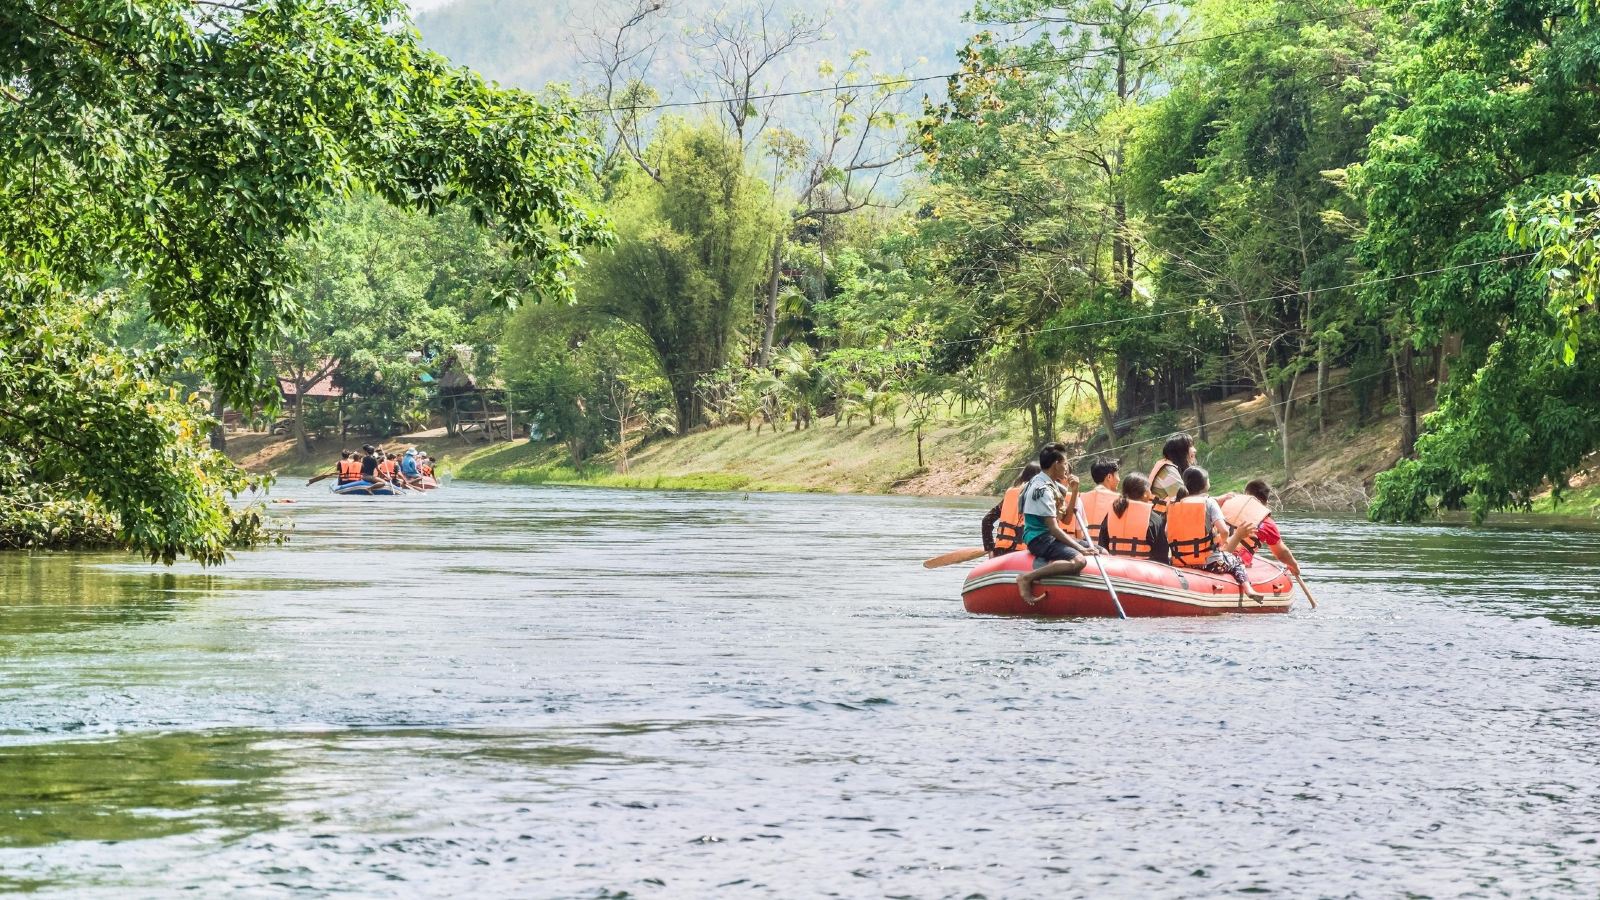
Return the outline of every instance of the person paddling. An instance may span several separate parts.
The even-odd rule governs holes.
[[[1273,518],[1269,504],[1271,493],[1270,485],[1262,479],[1254,479],[1245,486],[1243,493],[1223,498],[1220,505],[1230,526],[1238,528],[1248,524],[1254,526],[1254,534],[1240,541],[1237,552],[1246,567],[1252,563],[1255,553],[1264,544],[1292,575],[1300,577],[1300,568],[1292,552],[1282,540],[1280,532]]]
[[[1041,471],[1023,489],[1024,540],[1034,561],[1032,570],[1018,576],[1017,584],[1021,598],[1032,606],[1045,598],[1044,594],[1034,595],[1034,586],[1037,581],[1047,577],[1076,574],[1085,568],[1087,561],[1085,554],[1098,554],[1099,550],[1087,541],[1082,547],[1062,529],[1059,517],[1063,508],[1070,510],[1075,508],[1079,492],[1079,480],[1068,472],[1066,450],[1052,443],[1041,448],[1038,461]],[[1062,503],[1062,493],[1071,492]]]
[[[410,483],[414,483],[422,474],[418,462],[416,448],[411,448],[406,450],[399,464],[399,470],[402,476]]]
[[[1217,501],[1209,496],[1209,475],[1201,467],[1191,467],[1184,472],[1185,498],[1169,504],[1166,513],[1166,532],[1173,566],[1196,568],[1232,576],[1246,596],[1258,602],[1265,598],[1250,585],[1246,568],[1234,551],[1240,542],[1253,536],[1255,529],[1248,524],[1229,533],[1227,522]]]
[[[383,460],[380,449],[369,444],[362,447],[365,454],[362,458],[360,472],[362,481],[368,482],[369,490],[389,486],[382,481],[379,471],[380,466]]]
[[[1037,462],[1029,462],[1023,468],[1003,497],[1002,501],[990,510],[982,522],[982,540],[985,550],[991,557],[1026,549],[1022,537],[1024,524],[1021,506],[1023,489],[1041,471]]]

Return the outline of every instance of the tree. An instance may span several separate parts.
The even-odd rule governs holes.
[[[535,425],[546,439],[564,442],[573,465],[581,465],[614,437],[624,472],[627,464],[627,431],[632,420],[670,402],[666,383],[657,372],[653,351],[641,330],[583,307],[550,306],[525,306],[514,315],[506,328],[503,371],[517,407],[529,410]]]
[[[48,478],[64,491],[86,493],[120,519],[121,540],[157,559],[220,560],[231,528],[223,495],[241,486],[218,458],[193,453],[199,414],[158,403],[134,407],[93,399],[118,394],[124,403],[152,395],[161,373],[75,331],[90,324],[72,314],[112,272],[147,299],[154,321],[195,342],[203,369],[226,398],[241,404],[270,396],[255,361],[279,334],[292,334],[301,312],[286,296],[294,276],[293,240],[308,235],[324,202],[364,184],[392,203],[431,212],[461,202],[481,221],[493,221],[530,262],[541,294],[567,296],[567,273],[582,248],[607,234],[587,199],[596,148],[575,129],[570,109],[546,107],[524,94],[496,89],[422,48],[395,0],[266,0],[245,5],[47,0],[0,6],[0,191],[0,301],[17,341],[51,335],[40,344],[8,343],[0,407],[31,412],[0,427],[0,440],[9,445],[72,441],[94,453],[54,453],[48,473],[25,462],[6,475],[13,485]],[[132,457],[83,439],[117,441],[123,433],[165,437]],[[101,391],[67,391],[66,385],[93,372],[109,381]]]
[[[1480,518],[1493,510],[1521,505],[1545,482],[1560,490],[1568,473],[1600,442],[1592,423],[1600,382],[1582,350],[1594,331],[1580,294],[1572,291],[1567,259],[1562,249],[1566,215],[1580,228],[1582,199],[1568,213],[1549,206],[1508,218],[1505,212],[1572,189],[1600,167],[1599,23],[1584,2],[1561,2],[1536,6],[1505,2],[1481,6],[1448,4],[1413,8],[1419,49],[1395,69],[1395,87],[1408,101],[1375,130],[1366,161],[1352,168],[1351,178],[1369,220],[1357,249],[1375,277],[1390,279],[1366,290],[1366,303],[1389,325],[1402,401],[1414,387],[1413,356],[1456,340],[1461,347],[1434,412],[1420,422],[1415,458],[1380,476],[1371,516],[1388,519],[1414,519],[1440,508],[1468,507]],[[1523,241],[1545,249],[1556,279],[1554,293]]]
[[[1217,0],[1197,6],[1201,42],[1183,62],[1169,94],[1146,109],[1132,149],[1131,195],[1148,220],[1148,240],[1159,263],[1159,288],[1167,298],[1195,305],[1216,320],[1226,340],[1198,348],[1203,356],[1223,356],[1267,394],[1279,441],[1285,482],[1292,480],[1291,435],[1296,384],[1326,350],[1316,341],[1317,321],[1327,324],[1348,317],[1352,296],[1328,290],[1354,279],[1349,260],[1355,235],[1346,223],[1361,215],[1339,179],[1328,174],[1359,162],[1383,104],[1369,100],[1395,25],[1377,13],[1329,21],[1317,4],[1298,0]],[[1250,27],[1261,20],[1284,23],[1275,28]]]
[[[1086,163],[1095,180],[1097,198],[1109,221],[1110,278],[1116,295],[1125,307],[1135,302],[1136,240],[1129,214],[1126,158],[1132,109],[1163,91],[1172,54],[1170,49],[1184,22],[1172,5],[1154,0],[979,0],[972,14],[973,20],[1022,30],[1023,35],[1033,37],[1031,56],[1050,59],[1050,70],[1062,73],[1055,81],[1053,103],[1059,116],[1056,137],[1061,148]],[[1129,415],[1138,404],[1135,356],[1119,352],[1117,360],[1118,412]]]
[[[673,394],[680,434],[701,424],[703,408],[695,381],[724,365],[738,329],[749,322],[750,302],[776,219],[761,183],[747,171],[741,149],[714,125],[676,122],[664,126],[653,150],[660,160],[658,179],[635,175],[619,188],[613,209],[620,238],[616,247],[595,255],[582,295],[584,304],[638,327],[650,340]]]

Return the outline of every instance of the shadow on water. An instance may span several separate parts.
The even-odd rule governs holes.
[[[0,848],[35,847],[67,841],[124,841],[163,837],[211,828],[242,834],[282,825],[269,808],[280,795],[275,783],[286,767],[272,751],[261,748],[261,735],[238,732],[126,736],[109,740],[59,742],[0,747],[0,828]]]
[[[125,561],[123,557],[98,555],[0,553],[0,582],[6,586],[0,601],[0,636],[73,631],[88,627],[138,625],[169,618],[185,597],[213,592],[218,583],[212,576],[151,569],[125,572],[107,568],[105,564]]]
[[[297,798],[309,783],[306,770],[349,769],[359,772],[382,760],[407,759],[419,768],[456,762],[469,767],[480,762],[496,767],[500,777],[539,781],[546,770],[658,763],[654,757],[598,747],[596,742],[717,725],[712,721],[624,723],[567,729],[355,728],[282,730],[242,729],[129,735],[97,740],[57,740],[0,747],[0,848],[36,847],[64,841],[126,841],[175,835],[217,828],[226,836],[277,828],[289,823],[275,809]]]

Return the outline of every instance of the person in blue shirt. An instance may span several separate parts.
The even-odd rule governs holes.
[[[1081,544],[1062,529],[1060,523],[1061,510],[1076,510],[1079,491],[1079,479],[1068,471],[1066,449],[1058,444],[1046,444],[1039,452],[1040,473],[1023,490],[1024,541],[1034,559],[1034,569],[1018,576],[1017,584],[1021,597],[1031,605],[1045,599],[1045,595],[1033,593],[1035,582],[1046,577],[1077,574],[1085,568],[1087,561],[1085,554],[1097,554],[1100,550],[1092,544]]]

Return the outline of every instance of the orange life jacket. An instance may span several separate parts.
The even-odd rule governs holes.
[[[1082,503],[1085,495],[1080,493],[1075,506],[1065,509],[1058,518],[1062,530],[1070,536],[1081,539],[1085,538],[1078,525],[1077,513],[1082,510]],[[1065,494],[1060,498],[1064,500],[1071,494]]]
[[[1248,525],[1258,527],[1272,511],[1253,496],[1240,493],[1221,504],[1222,512],[1230,527],[1235,530]],[[1252,556],[1261,545],[1261,541],[1257,535],[1253,535],[1240,541],[1238,546]]]
[[[1109,508],[1103,523],[1103,545],[1114,555],[1149,559],[1154,549],[1149,538],[1150,522],[1153,510],[1153,503],[1145,501],[1130,501],[1122,516],[1118,516],[1113,508]]]
[[[1169,504],[1166,513],[1166,531],[1173,566],[1202,568],[1216,547],[1213,534],[1206,528],[1206,496],[1193,496]]]
[[[378,465],[377,470],[378,474],[386,480],[394,480],[398,466],[396,462],[392,460],[385,460]]]
[[[1119,496],[1118,492],[1111,491],[1101,486],[1097,486],[1090,491],[1080,495],[1085,521],[1090,533],[1094,534],[1104,521],[1110,512],[1112,504]]]
[[[346,484],[361,480],[361,464],[359,460],[353,459],[342,459],[337,463],[338,479],[338,484]]]
[[[1024,523],[1021,508],[1021,495],[1025,485],[1013,487],[1007,490],[1002,501],[1000,518],[995,527],[994,544],[996,554],[1008,553],[1024,549],[1022,538]]]

